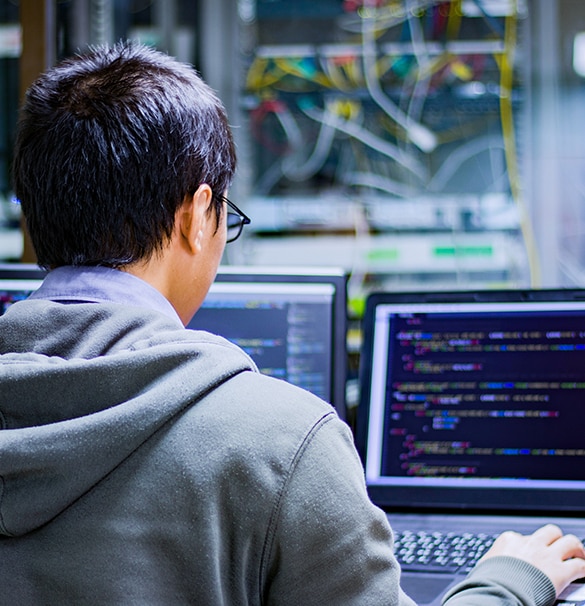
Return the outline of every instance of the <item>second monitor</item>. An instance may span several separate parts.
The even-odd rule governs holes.
[[[254,360],[263,373],[284,379],[311,392],[332,404],[337,410],[341,418],[345,418],[345,398],[347,359],[346,350],[346,276],[342,270],[313,268],[279,269],[222,266],[202,306],[188,326],[218,334],[242,347]],[[0,266],[0,316],[13,303],[26,297],[40,285],[45,273],[34,265],[10,264]]]
[[[205,330],[222,336],[238,345],[252,357],[262,372],[304,388],[332,404],[341,417],[345,419],[346,347],[346,276],[342,270],[306,268],[299,269],[222,266],[202,306],[189,324],[188,328]]]

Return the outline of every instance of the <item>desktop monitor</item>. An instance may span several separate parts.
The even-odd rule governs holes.
[[[262,372],[304,388],[332,404],[341,417],[345,419],[345,395],[347,362],[346,347],[347,307],[346,276],[342,269],[290,268],[259,268],[228,266],[220,266],[219,272],[202,306],[189,324],[189,328],[205,330],[223,336],[241,347],[252,357]]]
[[[35,290],[39,287],[46,272],[42,270],[37,266],[32,264],[0,264],[0,315],[2,315],[10,305],[19,300],[25,299]]]

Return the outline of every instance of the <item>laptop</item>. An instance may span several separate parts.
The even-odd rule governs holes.
[[[402,587],[419,604],[439,604],[447,589],[465,577],[474,561],[500,532],[510,529],[527,534],[549,521],[585,539],[585,290],[562,289],[426,293],[373,293],[367,299],[363,324],[363,345],[360,362],[360,394],[356,438],[371,499],[386,512],[397,538],[396,553],[402,567]],[[584,603],[583,586],[576,583],[562,595],[562,603]],[[471,541],[472,551],[465,552],[461,541]]]
[[[347,350],[346,345],[347,319],[347,277],[343,269],[334,268],[221,266],[205,300],[189,324],[188,328],[204,330],[220,335],[237,344],[253,358],[262,373],[282,379],[313,393],[331,404],[341,418],[346,419]]]

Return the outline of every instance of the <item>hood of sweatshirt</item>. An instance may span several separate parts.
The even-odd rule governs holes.
[[[27,300],[13,305],[0,319],[0,536],[21,536],[48,522],[99,482],[166,423],[230,378],[244,371],[257,370],[251,359],[241,350],[224,339],[202,332],[183,329],[158,312],[112,304],[64,304],[41,300]]]

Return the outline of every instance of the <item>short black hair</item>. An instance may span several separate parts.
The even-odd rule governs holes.
[[[28,89],[18,123],[12,172],[16,197],[19,201],[39,264],[47,268],[69,265],[103,265],[118,267],[149,258],[164,247],[172,233],[176,212],[187,196],[193,194],[202,183],[208,184],[214,195],[210,210],[215,209],[218,222],[224,205],[215,197],[224,193],[232,182],[236,163],[234,144],[224,107],[216,95],[192,67],[152,48],[137,43],[121,42],[115,45],[96,47],[65,60],[39,77]]]

